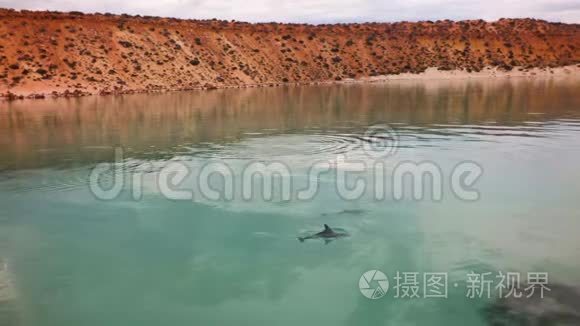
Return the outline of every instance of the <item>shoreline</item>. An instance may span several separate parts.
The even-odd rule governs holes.
[[[347,78],[340,80],[329,80],[279,83],[275,82],[256,84],[230,85],[206,85],[197,87],[152,89],[125,89],[113,91],[98,90],[91,92],[76,90],[72,91],[52,89],[42,90],[23,90],[14,92],[9,90],[0,93],[0,102],[29,99],[66,98],[93,96],[139,94],[149,94],[206,90],[229,89],[264,88],[291,86],[358,84],[383,83],[399,81],[462,80],[508,78],[571,78],[580,77],[580,64],[557,67],[535,68],[526,69],[522,67],[515,67],[509,71],[503,70],[497,67],[486,67],[478,72],[469,72],[463,69],[451,70],[440,70],[435,67],[431,67],[420,73],[405,73],[358,78],[358,79]]]

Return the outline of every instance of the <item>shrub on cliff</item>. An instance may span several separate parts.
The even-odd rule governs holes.
[[[126,48],[130,48],[134,45],[130,42],[126,41],[119,41],[118,43],[122,46]]]

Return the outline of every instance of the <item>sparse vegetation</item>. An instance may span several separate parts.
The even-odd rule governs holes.
[[[118,42],[119,44],[125,48],[130,48],[134,45],[131,42],[127,41],[122,41],[122,40]]]
[[[412,23],[303,26],[278,24],[249,24],[219,21],[184,21],[145,17],[117,16],[109,14],[99,15],[99,19],[106,19],[102,29],[95,30],[83,24],[83,20],[90,15],[28,12],[18,15],[3,13],[9,17],[0,22],[0,37],[9,41],[0,44],[0,83],[21,86],[41,82],[50,85],[68,85],[72,89],[90,86],[109,92],[132,89],[153,89],[199,87],[208,88],[226,86],[334,80],[408,72],[419,73],[430,67],[437,67],[441,70],[461,69],[470,72],[480,71],[488,65],[508,71],[518,67],[532,68],[579,64],[578,43],[566,41],[552,35],[572,35],[580,38],[578,26],[517,19],[518,24],[488,23],[481,21],[459,22],[442,21],[418,24]],[[63,22],[62,15],[67,15],[67,20]],[[29,16],[35,16],[33,25]]]

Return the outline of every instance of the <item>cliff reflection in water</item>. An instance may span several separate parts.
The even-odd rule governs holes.
[[[517,127],[530,121],[544,122],[571,117],[573,109],[580,106],[579,98],[572,95],[580,85],[578,80],[515,79],[464,81],[405,81],[380,84],[224,90],[197,92],[182,92],[148,95],[136,95],[21,101],[0,104],[0,170],[54,166],[66,166],[112,160],[113,156],[112,145],[124,147],[127,155],[135,158],[148,159],[171,157],[191,145],[207,142],[228,143],[234,142],[249,136],[296,133],[306,133],[319,130],[361,128],[378,123],[385,123],[419,127],[415,132],[421,133],[423,128],[437,129],[440,125],[467,126],[491,124],[498,126]]]

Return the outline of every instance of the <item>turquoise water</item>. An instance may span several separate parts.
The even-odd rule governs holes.
[[[580,226],[580,80],[512,80],[443,82],[397,82],[382,84],[231,90],[0,103],[0,257],[6,270],[0,277],[10,292],[0,289],[0,325],[12,325],[260,325],[487,325],[483,309],[494,299],[466,297],[469,272],[549,272],[550,283],[577,285],[580,281],[580,242],[576,236]],[[340,155],[349,161],[332,169],[351,169],[350,160],[367,164],[357,175],[371,184],[377,177],[369,166],[384,162],[388,178],[400,162],[432,162],[443,172],[442,200],[395,199],[389,186],[383,199],[377,201],[370,191],[351,201],[337,195],[338,180],[330,173],[320,175],[318,193],[308,200],[283,199],[276,189],[270,201],[258,196],[245,200],[236,189],[232,199],[212,200],[196,194],[188,200],[167,199],[156,183],[160,170],[170,162],[179,162],[191,172],[179,189],[186,189],[195,183],[194,175],[209,162],[227,163],[236,185],[242,182],[242,172],[251,162],[282,163],[289,168],[294,185],[306,185],[310,167],[320,160],[335,164]],[[116,163],[126,178],[142,172],[141,199],[134,200],[129,182],[114,200],[100,200],[89,190],[89,176],[95,165],[115,161],[115,148],[123,149],[123,158]],[[479,192],[479,200],[467,201],[457,197],[450,188],[450,176],[455,166],[467,160],[477,163],[484,171],[472,187]],[[387,275],[391,286],[384,297],[370,301],[359,292],[359,279],[365,271],[379,269]],[[386,157],[370,157],[364,147],[369,127],[392,129],[397,140]],[[395,272],[419,272],[421,298],[395,298]],[[448,298],[422,298],[423,273],[443,272],[448,274]],[[323,223],[346,230],[351,236],[331,241],[297,241],[299,235],[321,231]]]

